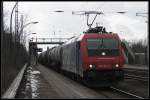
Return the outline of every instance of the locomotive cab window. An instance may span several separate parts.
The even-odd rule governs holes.
[[[107,49],[118,49],[118,40],[114,39],[103,39],[104,48]]]
[[[119,41],[116,39],[106,38],[102,38],[100,39],[87,39],[87,43],[88,55],[91,56],[103,56],[101,55],[103,51],[104,52],[106,53],[106,56],[118,56],[119,54]]]
[[[87,39],[88,47],[88,49],[98,49],[99,47],[99,43],[100,45],[102,41],[99,39]]]

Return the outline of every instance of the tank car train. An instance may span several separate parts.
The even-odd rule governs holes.
[[[67,75],[72,76],[70,75],[76,76],[77,79],[79,79],[89,86],[110,86],[114,83],[118,83],[120,81],[124,79],[124,75],[123,68],[124,62],[123,49],[121,45],[121,40],[120,40],[118,35],[114,33],[99,33],[93,32],[95,33],[88,31],[88,33],[82,34],[81,36],[73,38],[61,45],[50,49],[44,52],[39,55],[39,63],[46,65],[51,68],[55,69],[64,73],[67,73]]]

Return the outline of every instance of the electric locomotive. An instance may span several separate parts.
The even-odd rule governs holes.
[[[56,64],[55,67],[70,76],[70,75],[74,75],[78,79],[79,79],[89,86],[111,86],[112,84],[124,79],[123,65],[125,61],[124,60],[124,53],[123,49],[121,45],[121,40],[120,40],[118,35],[114,33],[109,33],[105,31],[105,28],[101,27],[95,27],[97,28],[88,29],[85,33],[78,37],[73,38],[69,40],[65,43],[59,46],[49,50],[48,53],[47,58],[50,58],[51,62],[49,65],[53,62]],[[39,57],[43,57],[39,59],[44,59],[46,60],[44,56]]]

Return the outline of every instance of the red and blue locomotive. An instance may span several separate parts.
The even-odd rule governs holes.
[[[96,29],[90,29],[82,35],[78,37],[75,37],[69,40],[65,43],[59,46],[50,49],[45,52],[41,53],[39,57],[39,62],[43,64],[47,65],[52,68],[56,69],[65,73],[70,76],[71,75],[76,76],[76,78],[80,79],[86,84],[90,86],[111,86],[112,84],[124,79],[123,65],[125,61],[124,60],[123,49],[121,45],[121,40],[120,40],[118,35],[114,33],[109,33],[103,30],[100,30],[103,28],[99,27],[96,27]]]

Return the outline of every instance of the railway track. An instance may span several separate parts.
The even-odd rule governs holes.
[[[149,72],[149,70],[138,69],[134,69],[124,68],[124,71],[128,73],[136,74],[144,76],[147,76]]]
[[[47,81],[54,90],[59,90],[57,91],[51,91],[50,90],[51,94],[57,95],[56,94],[59,96],[61,94],[63,94],[62,97],[67,98],[65,97],[71,98],[75,98],[73,97],[80,98],[104,98],[109,99],[110,97],[110,99],[131,98],[144,99],[143,97],[127,92],[123,90],[121,90],[115,87],[105,88],[107,89],[103,88],[101,89],[95,88],[97,89],[91,89],[84,86],[79,82],[80,84],[77,83],[59,74],[55,73],[55,71],[48,70],[47,68],[40,66],[36,67],[39,69],[40,69],[41,75],[43,75]],[[51,76],[52,77],[47,77],[47,76]],[[71,93],[69,96],[68,93]],[[60,84],[61,81],[61,86]],[[55,97],[54,95],[53,97]],[[62,91],[64,92],[61,92]]]
[[[134,69],[130,69],[126,68],[124,69],[125,73],[125,78],[129,79],[140,80],[138,81],[143,81],[147,82],[149,79],[148,70],[144,70]]]
[[[137,98],[140,99],[145,99],[143,97],[139,96],[136,95],[125,91],[117,88],[116,87],[112,87],[111,85],[110,89],[114,90],[120,93],[122,93],[131,97]]]
[[[149,78],[150,77],[137,76],[133,75],[125,74],[125,78],[128,79],[132,79],[142,81],[147,82]]]

